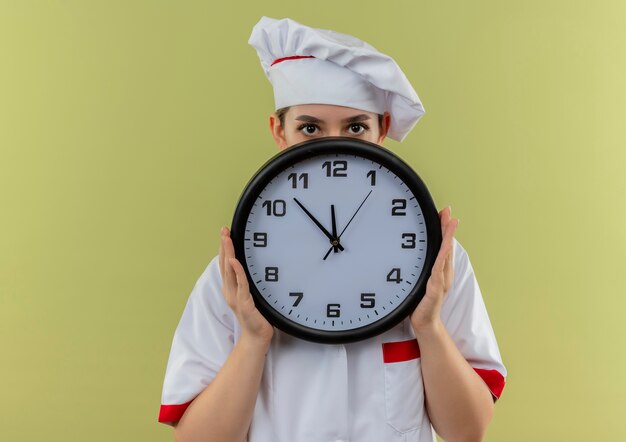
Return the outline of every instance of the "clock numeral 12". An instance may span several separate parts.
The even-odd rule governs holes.
[[[347,172],[346,174],[347,166],[347,161],[343,160],[333,160],[332,165],[336,168],[332,169],[332,177],[347,177]],[[331,176],[331,163],[330,161],[327,161],[322,164],[322,168],[327,168],[326,174],[327,178]]]
[[[292,180],[292,188],[297,188],[297,181],[302,179],[303,183],[303,188],[306,189],[308,188],[308,173],[303,173],[298,176],[298,174],[296,173],[292,173],[288,175],[288,180]]]
[[[270,216],[272,215],[280,217],[284,216],[286,212],[286,201],[278,199],[273,201],[267,200],[263,202],[262,207],[267,207],[267,215]]]
[[[340,317],[340,304],[328,304],[327,307],[327,317],[330,318],[336,317]]]

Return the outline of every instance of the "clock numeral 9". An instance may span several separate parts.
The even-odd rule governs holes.
[[[401,246],[403,248],[415,248],[416,246],[416,234],[414,233],[402,233],[402,239],[408,238],[407,239],[408,241],[408,245],[407,243],[402,243]]]
[[[253,236],[254,241],[253,244],[254,247],[267,247],[267,233],[261,232],[255,232]],[[259,243],[256,242],[259,241]]]
[[[265,281],[272,282],[277,282],[278,280],[278,267],[265,267]]]
[[[390,282],[394,282],[399,283],[403,280],[401,277],[401,269],[399,268],[394,268],[388,273],[387,277],[387,281]],[[394,274],[395,272],[395,277],[393,276]]]
[[[332,177],[347,177],[347,172],[346,174],[347,166],[347,161],[343,160],[333,160],[332,164],[335,168],[332,171]],[[323,163],[322,168],[327,168],[326,174],[327,178],[331,176],[331,162],[327,161]]]
[[[370,177],[371,181],[370,183],[372,187],[376,185],[376,171],[374,170],[370,170],[367,174],[367,175],[365,176]]]
[[[375,306],[375,293],[362,293],[361,296],[361,302],[360,307],[363,308],[374,308]]]
[[[327,317],[329,318],[340,317],[340,304],[328,304],[327,307]]]
[[[288,180],[292,180],[292,188],[297,188],[297,181],[302,179],[303,183],[303,188],[306,189],[308,188],[308,173],[303,173],[298,176],[298,174],[296,173],[292,173],[288,175]]]
[[[406,209],[407,202],[406,199],[393,199],[392,202],[392,210],[391,215],[394,216],[405,216],[407,212],[400,211]]]
[[[262,207],[267,207],[267,215],[270,216],[272,215],[280,217],[284,216],[286,212],[286,201],[278,199],[273,201],[267,200],[263,202]]]
[[[297,298],[294,303],[293,306],[293,307],[297,307],[301,301],[303,297],[303,292],[291,292],[290,291],[289,296],[294,296]]]

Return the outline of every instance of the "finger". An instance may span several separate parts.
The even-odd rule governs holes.
[[[230,263],[231,258],[235,258],[234,246],[233,245],[232,240],[229,236],[225,236],[224,239],[225,260],[226,266],[226,277],[229,284],[233,287],[235,287],[236,281],[236,276],[232,267]]]
[[[219,261],[220,271],[222,278],[224,275],[224,245],[223,247],[224,240],[223,229],[220,233],[219,257]]]
[[[440,265],[442,270],[444,265],[448,257],[452,248],[452,239],[457,226],[459,220],[452,220],[444,226],[444,234],[441,247],[437,259],[436,264]]]
[[[442,236],[445,231],[445,227],[449,221],[451,217],[451,206],[449,206],[441,210],[440,215],[440,219],[442,232]]]
[[[245,270],[239,261],[235,258],[231,258],[231,264],[235,272],[237,281],[238,288],[237,293],[240,301],[247,299],[249,292],[249,287],[247,278],[245,274]]]
[[[452,247],[452,243],[454,234],[458,225],[459,219],[451,219],[446,223],[443,242],[448,253]]]

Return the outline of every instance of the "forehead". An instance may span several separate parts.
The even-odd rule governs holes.
[[[345,119],[357,115],[365,114],[373,118],[377,114],[354,108],[327,104],[304,104],[291,106],[287,114],[291,118],[296,118],[300,115],[309,115],[325,121],[338,119],[339,120]]]

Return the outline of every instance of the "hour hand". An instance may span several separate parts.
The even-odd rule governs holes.
[[[326,229],[323,226],[301,203],[294,197],[294,200],[311,219],[318,227],[327,237],[331,242],[336,241],[336,238],[332,236],[330,232]],[[342,244],[337,244],[338,248],[343,251],[345,249],[340,245]]]
[[[337,240],[337,244],[336,246],[334,240],[333,242],[333,248],[335,253],[338,253],[339,240],[337,237],[336,219],[335,214],[334,205],[331,205],[331,211],[332,229],[332,233],[333,239],[334,237],[336,242]]]

